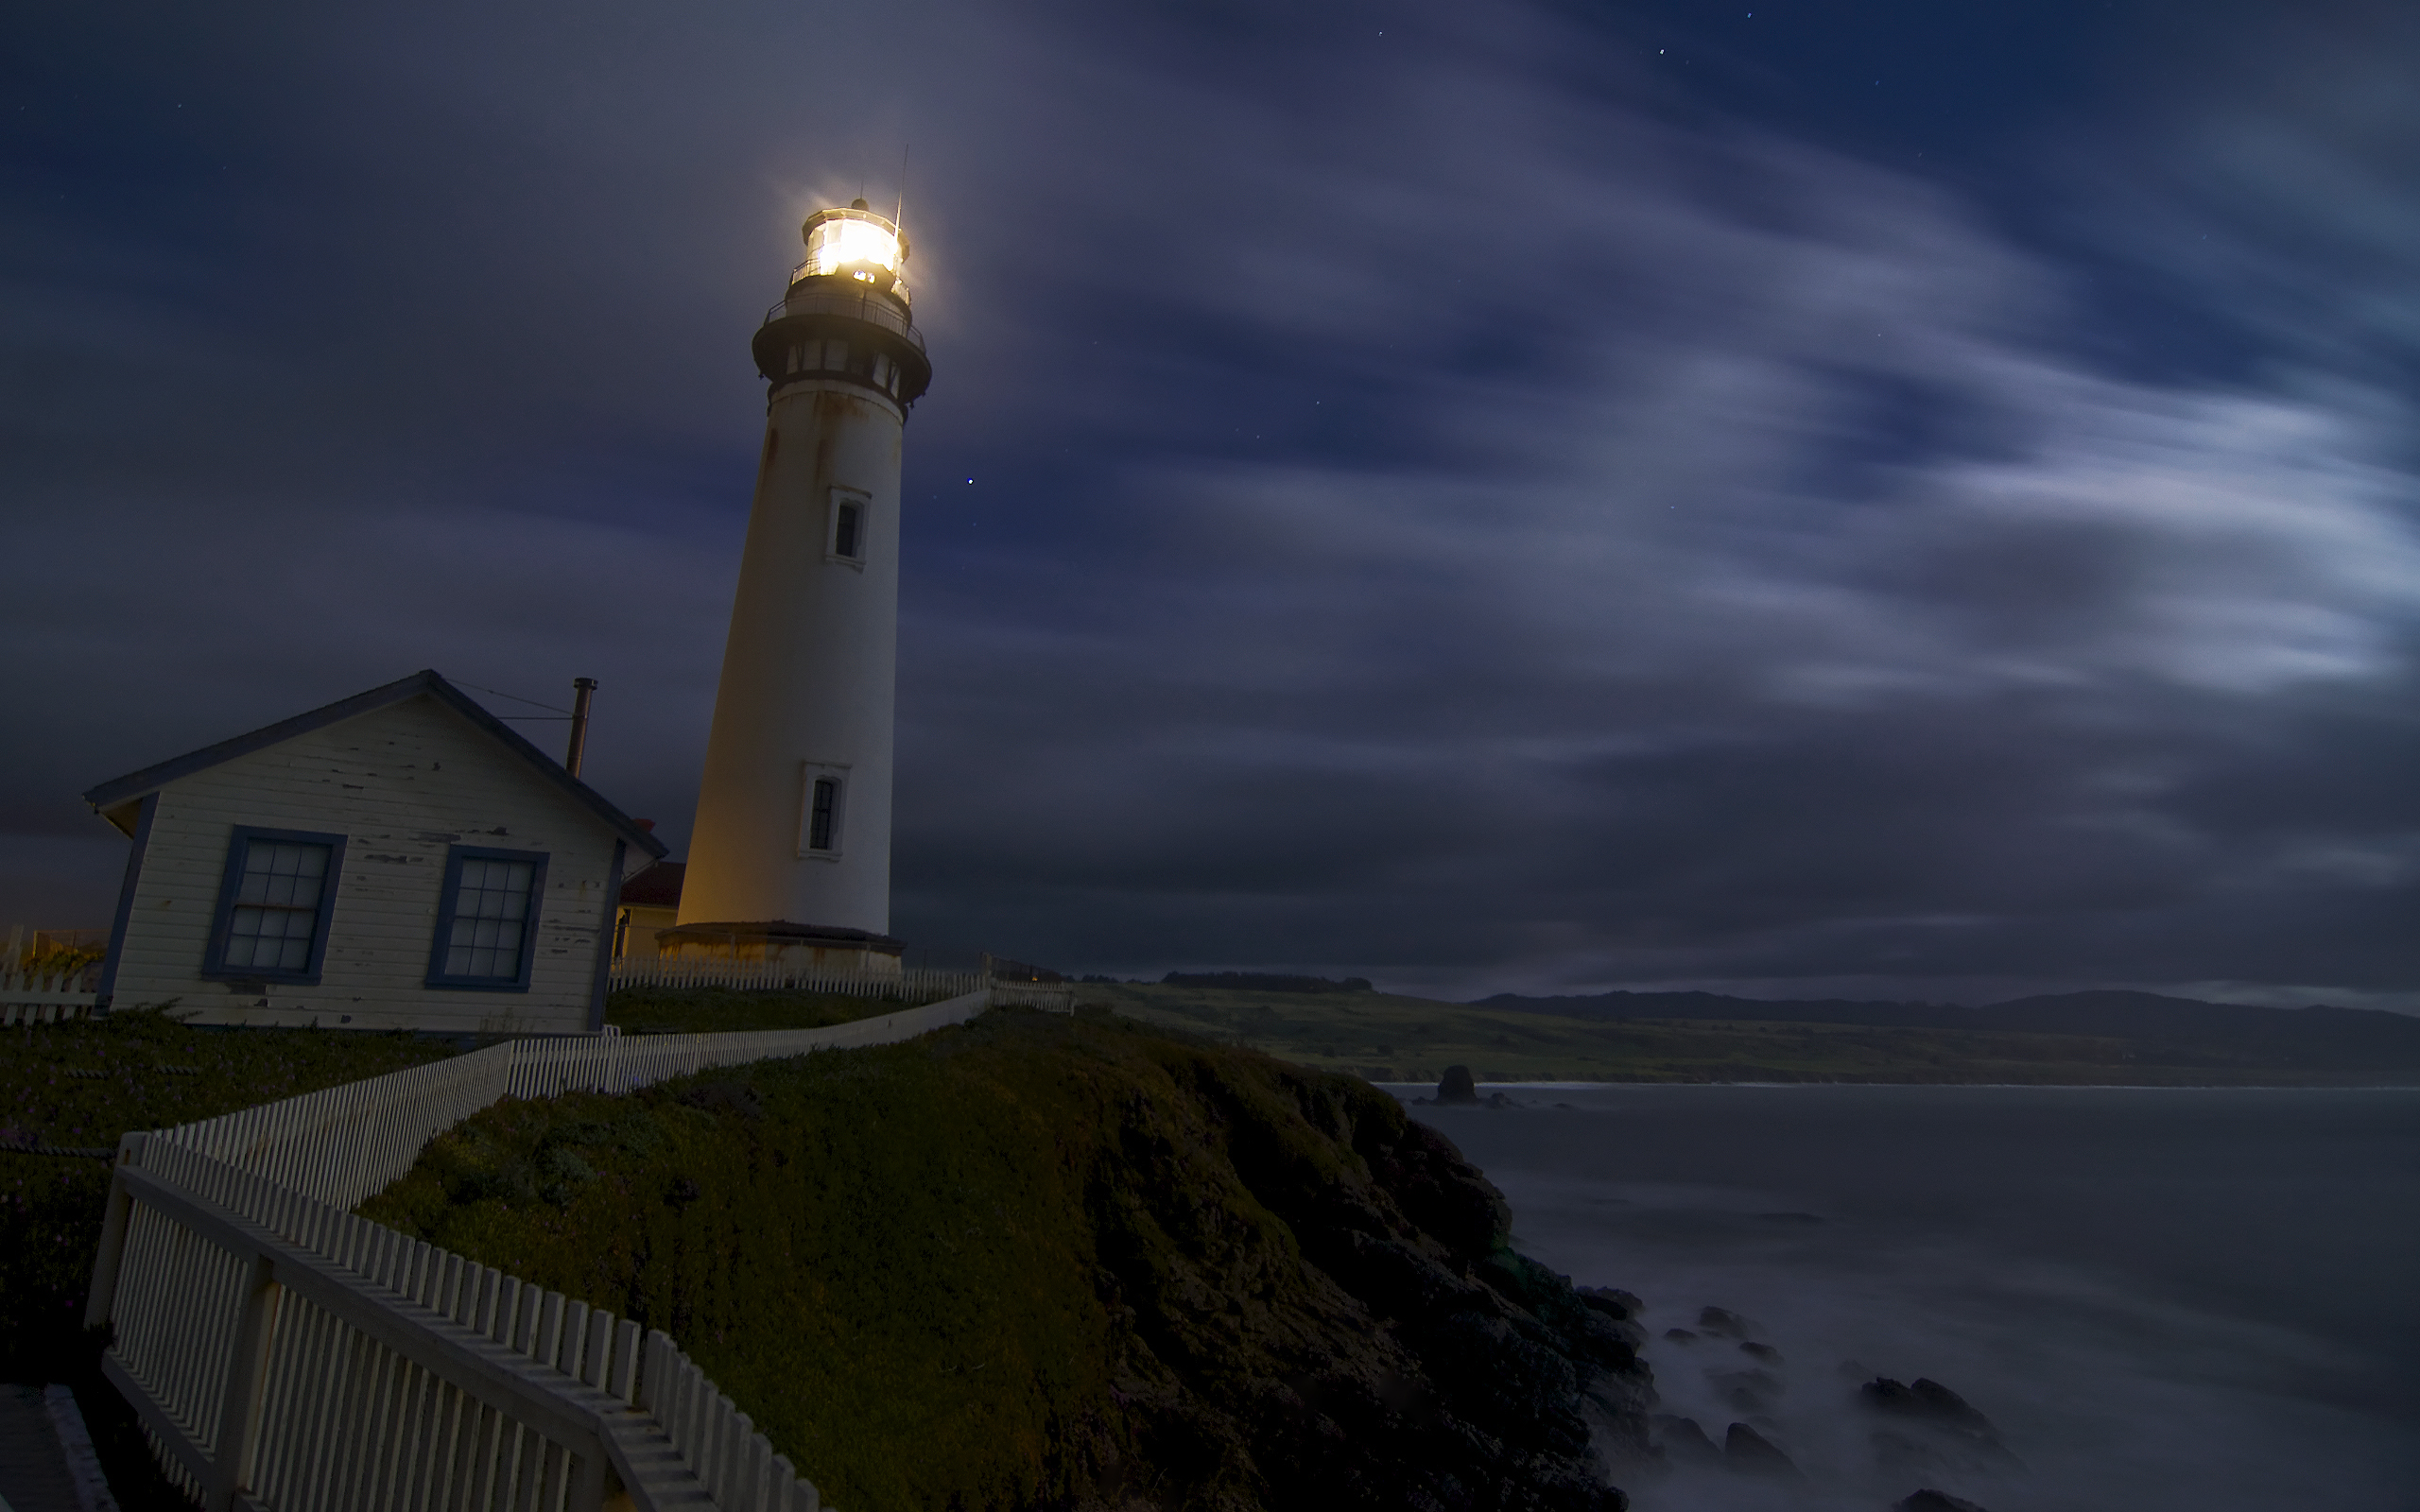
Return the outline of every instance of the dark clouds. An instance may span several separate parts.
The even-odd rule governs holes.
[[[686,825],[762,406],[744,350],[813,203],[895,192],[899,144],[913,139],[908,222],[938,382],[909,429],[897,927],[1087,969],[1288,964],[1452,988],[1681,982],[1971,998],[2042,985],[2137,983],[2288,1000],[2405,1001],[2414,986],[2420,503],[2410,437],[2420,305],[2409,269],[2415,111],[2389,77],[2415,38],[2385,10],[2273,24],[2139,9],[2115,22],[2048,10],[2010,36],[1926,24],[1927,91],[1874,96],[1844,82],[1872,39],[1780,10],[1796,42],[1653,6],[1584,23],[1547,10],[896,9],[821,14],[769,9],[700,25],[601,9],[162,25],[130,42],[58,21],[12,80],[27,128],[5,180],[9,534],[24,572],[6,600],[11,707],[53,711],[6,738],[12,909],[75,885],[97,916],[110,862],[72,794],[97,780],[429,663],[467,681],[546,697],[576,672],[606,680],[590,775],[631,809]],[[2154,88],[2126,73],[2169,49]]]

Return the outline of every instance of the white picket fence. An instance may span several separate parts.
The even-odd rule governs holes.
[[[346,1210],[404,1176],[434,1136],[505,1096],[541,1097],[575,1091],[620,1093],[704,1069],[826,1049],[894,1042],[979,1015],[994,997],[982,988],[939,1003],[823,1029],[510,1042],[451,1059],[121,1141],[86,1319],[113,1332],[102,1368],[140,1416],[170,1477],[213,1511],[600,1512],[607,1507],[698,1512],[819,1512],[819,1494],[666,1335],[355,1216]]]
[[[1075,989],[1072,984],[1053,984],[995,981],[990,984],[991,1002],[995,1005],[1013,1005],[1064,1013],[1073,1013]]]
[[[620,959],[612,964],[612,988],[652,987],[679,988],[717,987],[745,990],[792,989],[911,1001],[934,1001],[988,988],[1008,996],[995,997],[994,1002],[1062,1011],[1072,1009],[1073,988],[1070,985],[995,980],[981,971],[910,970],[890,972],[820,971],[768,962],[666,957]]]
[[[94,968],[60,973],[35,973],[14,967],[0,967],[0,1026],[52,1022],[87,1016],[93,1011],[96,994],[93,989]]]
[[[775,962],[677,957],[627,957],[614,961],[611,975],[612,988],[650,987],[681,988],[717,987],[747,990],[794,989],[866,997],[930,1000],[959,995],[986,986],[982,972],[909,970],[890,972],[824,971]]]

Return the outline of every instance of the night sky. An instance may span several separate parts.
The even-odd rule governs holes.
[[[1976,1002],[2117,985],[2265,1002],[2420,1006],[2420,23],[2410,5],[1670,2],[1595,5],[43,6],[13,13],[0,56],[0,924],[105,925],[125,847],[76,797],[93,783],[431,665],[468,687],[562,704],[574,675],[600,679],[588,779],[683,850],[764,418],[748,346],[817,206],[902,194],[935,383],[908,427],[894,931],[920,945],[982,947],[1078,971],[1297,968],[1447,995],[1653,986]]]

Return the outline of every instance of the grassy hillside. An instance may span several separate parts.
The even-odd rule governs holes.
[[[1385,1081],[1434,1081],[1448,1065],[1464,1064],[1483,1080],[1804,1081],[2116,1085],[2325,1085],[2375,1083],[2378,1073],[2335,1066],[2294,1065],[2254,1055],[2215,1056],[2189,1042],[2152,1042],[2112,1035],[1799,1022],[1587,1018],[1378,993],[1261,993],[1176,986],[1094,984],[1081,988],[1081,1000],[1145,1022],[1260,1050],[1298,1063]]]
[[[432,1144],[411,1175],[363,1207],[364,1214],[669,1332],[834,1503],[846,1507],[1238,1512],[1458,1506],[1486,1512],[1619,1512],[1588,1439],[1644,1449],[1646,1384],[1622,1297],[1581,1298],[1564,1280],[1501,1249],[1510,1215],[1500,1196],[1439,1137],[1367,1084],[1104,1020],[1001,1010],[911,1042],[733,1067],[616,1098],[584,1095],[498,1105]]]

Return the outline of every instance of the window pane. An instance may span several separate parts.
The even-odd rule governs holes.
[[[247,842],[244,868],[237,885],[224,957],[226,967],[297,972],[308,969],[320,902],[324,893],[333,848],[323,844],[256,839]]]
[[[461,865],[444,971],[449,976],[513,981],[520,977],[527,921],[531,911],[536,863],[486,858],[466,858]]]
[[[819,850],[828,850],[832,848],[833,825],[838,787],[834,779],[817,779],[813,785],[809,831],[809,849]]]
[[[255,840],[249,843],[244,872],[238,885],[238,902],[317,908],[323,886],[331,848],[325,845]]]
[[[231,967],[296,971],[306,969],[317,920],[316,909],[238,906],[233,914],[225,961]]]

